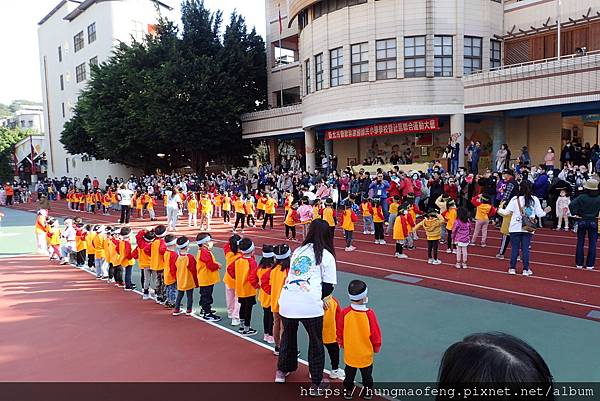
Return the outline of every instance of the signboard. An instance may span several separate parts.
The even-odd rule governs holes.
[[[343,129],[325,130],[325,139],[330,140],[347,139],[354,138],[378,136],[417,133],[436,131],[440,130],[439,121],[437,117],[433,118],[415,120],[394,122],[382,123],[372,125]]]
[[[600,121],[600,114],[586,114],[588,115],[583,115],[582,118],[583,122],[596,122]]]

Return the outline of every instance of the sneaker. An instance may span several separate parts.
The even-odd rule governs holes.
[[[329,383],[324,377],[321,383],[317,385],[313,383],[310,387],[309,390],[309,395],[312,397],[320,397],[324,395],[325,394],[325,390],[329,388]]]
[[[594,266],[589,266],[585,268],[587,269],[585,270],[590,270],[588,271],[594,270]]]
[[[343,398],[346,400],[352,400],[353,398],[353,392],[345,389],[343,391]]]
[[[381,240],[380,239],[379,244],[384,245],[386,244],[386,241],[385,240]]]
[[[498,260],[499,259],[503,260],[505,258],[504,255],[500,254],[498,254],[495,256]]]
[[[145,293],[144,293],[142,297],[143,300],[149,300],[151,299],[149,294]]]
[[[399,256],[396,256],[400,259],[405,259],[409,257],[405,254],[399,254]]]
[[[108,280],[108,276],[102,276],[101,279],[105,281]]]
[[[177,316],[181,315],[185,313],[183,310],[179,309],[175,309],[172,314],[173,316]]]
[[[266,343],[268,336],[269,335],[265,333],[263,336],[263,341],[265,341]]]
[[[427,263],[429,264],[433,264],[433,259],[428,259]]]
[[[238,329],[238,333],[241,334],[244,332],[244,329],[242,325],[240,325],[240,327]]]
[[[273,353],[273,355],[278,356],[279,356],[279,347],[275,346]]]
[[[461,264],[460,263],[456,263],[455,266],[458,270],[459,269],[461,268]]]
[[[528,269],[527,270],[523,270],[522,275],[525,276],[531,276],[533,274],[532,270]]]
[[[456,248],[455,250],[454,248],[452,251],[452,254],[456,254],[457,252]]]
[[[508,273],[508,274],[513,275],[517,274],[516,273],[516,270],[514,269],[509,268]]]
[[[451,252],[452,254],[452,249],[448,248],[446,251],[446,253],[450,254]]]
[[[257,330],[250,328],[248,330],[244,330],[242,334],[244,336],[253,336],[257,334]]]
[[[347,252],[351,250],[350,249],[349,247],[345,247],[344,250],[345,251]]]
[[[240,324],[240,319],[238,319],[232,318],[231,322],[231,326],[239,326]]]
[[[369,232],[365,230],[364,232],[363,230],[363,234],[365,235],[369,234]]]
[[[338,379],[343,380],[345,377],[345,372],[343,369],[337,368],[339,369],[335,369],[330,372],[329,377],[332,379]]]
[[[204,314],[202,317],[203,320],[211,322],[217,322],[221,320],[221,317],[218,316],[213,313],[208,313],[210,314]]]
[[[275,343],[274,338],[273,336],[269,335],[268,334],[266,341],[269,344],[273,344]]]
[[[187,309],[185,313],[187,317],[188,316],[191,316],[193,313],[192,309]]]
[[[577,269],[583,269],[583,266],[576,266]]]
[[[432,263],[434,265],[438,265],[442,264],[442,261],[438,259],[434,259]]]
[[[484,248],[487,246],[485,243],[481,243],[481,247]]]
[[[277,369],[275,376],[275,383],[285,383],[286,379],[286,378],[289,374],[289,372],[285,372],[278,370]]]
[[[357,247],[351,246],[349,248],[348,246],[348,251],[351,252],[357,249],[355,248]]]
[[[463,269],[467,269],[467,264],[465,263],[463,263],[462,266]]]
[[[396,252],[394,255],[394,257],[399,258],[400,257],[400,253]]]

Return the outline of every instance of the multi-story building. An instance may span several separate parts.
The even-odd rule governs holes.
[[[0,126],[3,126],[11,128],[20,128],[26,130],[32,130],[40,133],[44,133],[44,126],[43,107],[34,105],[22,105],[13,115],[7,118],[0,120]]]
[[[164,1],[148,0],[89,0],[79,1],[63,0],[39,22],[38,34],[47,144],[48,171],[50,176],[81,176],[92,173],[100,178],[110,175],[122,177],[130,174],[130,168],[103,160],[97,160],[86,155],[71,155],[64,148],[60,142],[61,133],[65,122],[72,118],[78,96],[90,77],[90,67],[106,61],[111,55],[114,47],[118,42],[131,42],[132,37],[141,42],[147,33],[152,32],[160,15],[172,18],[173,8]]]
[[[441,158],[449,140],[459,141],[463,150],[470,140],[480,140],[483,146],[482,165],[488,165],[501,144],[507,143],[515,158],[523,146],[528,146],[533,162],[541,163],[549,146],[558,153],[567,140],[597,144],[600,115],[600,0],[320,0],[291,0],[281,6],[278,0],[266,0],[269,92],[270,110],[242,115],[244,139],[266,139],[275,155],[278,144],[289,143],[288,148],[304,156],[308,170],[315,168],[315,148],[337,154],[340,166],[359,164],[367,157],[389,158],[392,152],[411,149],[416,162]]]

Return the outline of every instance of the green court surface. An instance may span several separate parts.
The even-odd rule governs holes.
[[[596,344],[600,336],[600,323],[572,317],[430,289],[422,287],[338,272],[338,283],[334,295],[343,306],[348,304],[345,290],[349,281],[361,277],[369,286],[369,306],[375,310],[382,328],[383,342],[381,353],[376,357],[374,375],[376,382],[418,382],[435,381],[441,356],[447,347],[467,335],[475,332],[500,331],[516,335],[533,345],[548,363],[556,381],[561,382],[575,381],[580,382],[600,381],[600,347]],[[0,240],[0,255],[4,256],[33,251],[34,247],[33,232],[34,214],[2,209],[6,216],[3,222]],[[215,308],[218,314],[226,317],[223,283],[219,283],[214,289]],[[260,332],[254,338],[262,341],[262,308],[257,304],[253,311],[253,327]],[[300,328],[300,342],[301,358],[306,358],[307,342]],[[134,272],[134,280],[140,289],[140,271],[136,268]],[[215,253],[222,264],[224,260],[223,251],[215,248]],[[194,308],[198,309],[199,293],[195,291]],[[224,319],[220,325],[230,328],[228,319]],[[331,367],[326,356],[326,368]]]

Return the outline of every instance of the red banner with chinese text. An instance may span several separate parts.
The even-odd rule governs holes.
[[[377,136],[402,134],[427,132],[440,130],[438,117],[425,119],[382,123],[372,125],[342,129],[325,130],[325,139],[330,140],[346,139],[355,138]]]

